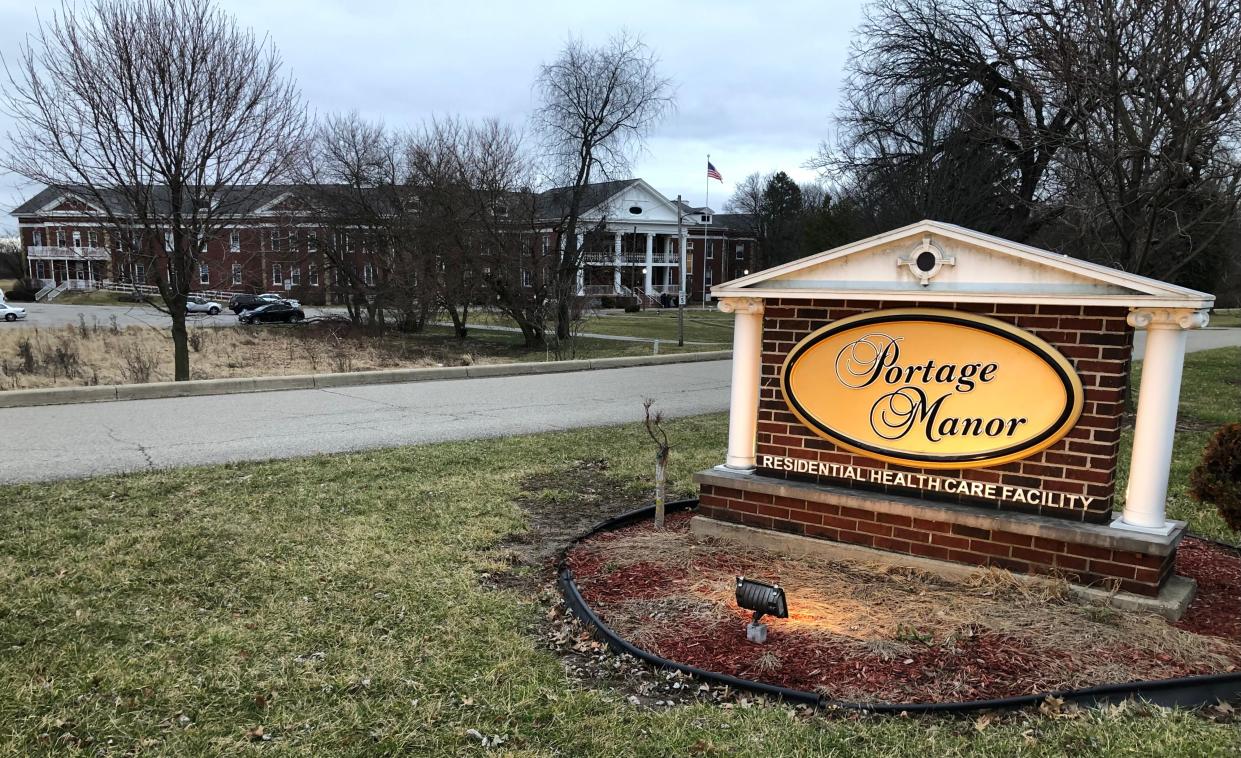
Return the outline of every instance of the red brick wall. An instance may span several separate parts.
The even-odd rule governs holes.
[[[1117,585],[1122,591],[1154,596],[1174,566],[1175,552],[1161,556],[1062,541],[995,529],[985,529],[926,518],[917,518],[705,484],[701,485],[698,514],[705,517],[916,556],[980,566],[992,566],[1022,573],[1057,574],[1076,584]]]
[[[968,496],[933,493],[848,480],[848,486],[915,494],[931,499],[967,502],[1100,523],[1110,519],[1133,333],[1125,321],[1126,307],[995,304],[959,304],[957,310],[994,317],[1030,331],[1055,347],[1076,367],[1086,393],[1082,416],[1066,437],[1048,448],[1022,460],[988,468],[953,470],[933,470],[904,467],[848,451],[813,433],[789,411],[779,387],[779,374],[788,352],[809,333],[835,320],[873,310],[902,307],[945,307],[939,303],[880,302],[774,299],[765,302],[762,370],[757,435],[760,472],[766,476],[841,484],[827,476],[796,474],[762,467],[762,455],[783,456],[870,468],[900,470],[1094,497],[1088,511],[975,500]]]

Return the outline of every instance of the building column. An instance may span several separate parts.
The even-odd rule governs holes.
[[[1171,529],[1164,517],[1186,340],[1186,330],[1205,327],[1208,321],[1208,311],[1184,308],[1138,308],[1130,311],[1126,321],[1133,327],[1146,330],[1147,335],[1139,393],[1129,477],[1123,514],[1113,526],[1141,531],[1166,533]]]
[[[622,233],[616,232],[614,235],[614,250],[613,252],[614,272],[613,280],[614,294],[618,294],[621,292],[622,282],[621,270],[622,260]]]
[[[679,237],[678,242],[679,274],[679,296],[685,296],[688,300],[687,283],[687,256],[686,247],[687,235],[683,230]]]
[[[644,292],[648,295],[654,295],[654,290],[652,285],[653,279],[654,257],[654,236],[650,233],[645,233],[645,262],[644,285]]]
[[[582,247],[584,243],[584,234],[576,234],[576,243],[577,247],[579,264],[577,269],[576,280],[577,293],[579,296],[584,294],[585,282],[585,256]]]
[[[735,313],[728,444],[725,466],[733,470],[752,471],[756,463],[756,432],[762,357],[763,301],[757,298],[729,297],[720,299],[718,307],[723,313]]]

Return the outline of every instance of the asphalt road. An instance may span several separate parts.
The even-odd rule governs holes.
[[[391,385],[5,409],[0,409],[0,428],[6,443],[0,446],[0,483],[84,477],[93,475],[245,460],[262,460],[453,440],[505,436],[640,421],[643,400],[651,396],[669,418],[726,410],[728,400],[731,362],[716,361],[558,374],[426,382]]]
[[[118,327],[149,326],[164,329],[170,326],[170,318],[153,307],[139,304],[129,305],[79,305],[48,303],[12,303],[18,307],[26,308],[28,315],[26,319],[11,324],[0,322],[0,327],[32,328],[36,327],[53,328],[69,325],[77,326],[82,318],[89,325],[110,326],[112,317],[116,317]],[[189,323],[198,326],[237,326],[237,317],[230,311],[226,309],[216,317],[205,314],[189,314]],[[312,307],[305,307],[307,316],[319,315],[322,310]]]

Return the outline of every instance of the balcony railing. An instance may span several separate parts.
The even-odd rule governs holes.
[[[589,265],[614,265],[616,261],[616,255],[612,252],[597,252],[592,251],[583,253],[583,262]],[[621,265],[646,265],[646,252],[633,252],[625,251],[619,257]],[[678,256],[671,254],[656,253],[651,257],[654,265],[675,265],[679,263]]]
[[[73,247],[51,246],[27,246],[28,258],[32,260],[74,260],[111,261],[111,253],[107,248],[99,247]]]

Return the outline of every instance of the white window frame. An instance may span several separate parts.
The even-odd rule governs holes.
[[[365,262],[363,269],[363,277],[364,283],[368,286],[374,286],[375,278],[373,265],[369,262]]]
[[[165,251],[170,254],[174,253],[174,236],[172,231],[165,231],[164,236],[164,241]]]
[[[62,229],[56,229],[56,247],[65,247],[65,231]]]
[[[280,238],[278,230],[272,230],[269,235],[269,242],[271,251],[278,251]]]
[[[312,230],[307,233],[307,252],[312,253],[317,252],[317,247],[318,235],[317,231]]]
[[[229,252],[234,253],[239,253],[241,249],[240,233],[238,229],[230,231],[229,246]]]
[[[32,246],[37,247],[43,247],[43,235],[41,230],[35,229],[37,230],[32,230]]]
[[[308,280],[309,286],[315,287],[319,286],[318,270],[315,264],[308,264]]]
[[[737,243],[735,252],[737,260],[744,259],[744,243]]]
[[[710,267],[704,267],[705,283],[709,285],[713,284],[713,269]]]
[[[239,263],[233,263],[231,271],[231,281],[234,286],[240,286],[242,283],[242,265]]]
[[[278,287],[283,285],[282,267],[280,263],[272,263],[272,284]]]
[[[532,272],[528,269],[522,268],[520,272],[521,282],[521,286],[527,288],[533,287],[533,281]]]
[[[144,285],[146,284],[146,275],[145,264],[141,263],[135,263],[133,267],[133,276],[135,284]]]
[[[300,286],[301,278],[301,270],[299,266],[295,266],[290,268],[290,278],[292,286]]]
[[[199,281],[200,285],[209,285],[211,280],[210,273],[210,269],[208,263],[200,263],[199,268]]]

